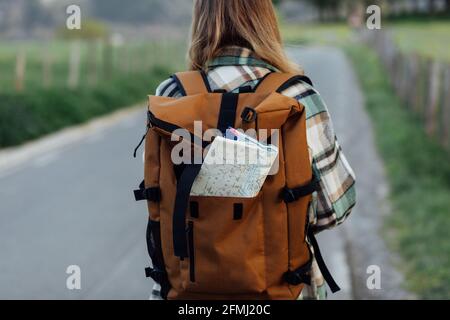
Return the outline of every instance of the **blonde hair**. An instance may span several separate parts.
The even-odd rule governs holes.
[[[246,47],[254,51],[261,59],[275,67],[282,72],[301,73],[300,68],[289,60],[285,54],[274,8],[271,0],[194,0],[193,17],[191,29],[191,42],[189,52],[189,66],[191,70],[198,70],[205,69],[208,61],[220,54],[221,49],[227,46],[239,46]]]

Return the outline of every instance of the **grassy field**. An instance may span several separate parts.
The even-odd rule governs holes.
[[[65,42],[55,42],[46,44],[26,42],[28,43],[0,43],[0,148],[17,145],[68,126],[84,122],[92,118],[145,100],[146,95],[153,93],[157,85],[175,71],[183,68],[184,60],[184,45],[178,42],[151,43],[145,44],[131,44],[121,48],[102,47],[95,44],[82,43],[80,48],[81,56],[79,85],[75,88],[68,88],[69,53],[73,44]],[[22,50],[27,53],[24,91],[19,92],[15,91],[15,69],[16,53]],[[45,55],[51,55],[51,84],[44,88],[43,73],[43,61]]]
[[[351,30],[345,23],[337,23],[333,24],[329,23],[330,24],[282,24],[281,30],[284,41],[288,44],[304,45],[311,44],[334,44],[339,45],[348,41],[351,39]]]
[[[421,55],[440,60],[450,62],[450,21],[440,20],[436,21],[418,20],[405,20],[397,22],[387,22],[383,24],[383,29],[392,33],[393,36],[400,49],[405,52],[415,52]],[[287,44],[309,44],[342,45],[349,42],[353,37],[353,31],[344,23],[332,23],[328,24],[291,24],[282,26],[282,32],[284,40]]]
[[[450,21],[438,21],[434,22],[424,21],[403,21],[405,22],[391,23],[387,24],[385,28],[392,31],[395,40],[401,49],[406,52],[416,52],[422,55],[440,60],[445,61],[450,63]]]
[[[374,53],[365,47],[353,46],[346,49],[353,62],[365,92],[367,108],[373,120],[379,149],[384,159],[391,190],[392,214],[386,223],[387,229],[393,231],[394,237],[388,237],[393,247],[403,255],[403,263],[400,267],[406,274],[409,288],[423,298],[450,299],[450,236],[448,232],[450,228],[450,162],[447,153],[427,137],[419,127],[417,119],[402,106],[394,94],[386,78],[380,63]]]
[[[92,86],[94,77],[99,82],[109,80],[113,77],[122,77],[126,74],[144,72],[155,66],[172,66],[176,69],[183,66],[184,58],[183,54],[184,46],[178,42],[165,41],[161,43],[152,42],[146,43],[130,43],[126,45],[117,47],[107,46],[101,43],[91,42],[81,42],[79,46],[80,50],[80,86]],[[19,52],[24,52],[26,56],[25,91],[41,89],[43,85],[43,72],[45,60],[49,61],[51,73],[51,87],[67,87],[69,68],[70,51],[74,49],[74,43],[65,41],[51,41],[44,43],[26,41],[28,42],[0,42],[0,93],[15,91],[15,76],[16,58]],[[107,68],[111,69],[110,74],[106,74]]]

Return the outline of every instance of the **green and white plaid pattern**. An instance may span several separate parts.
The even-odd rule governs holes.
[[[300,81],[282,92],[283,95],[295,98],[306,107],[307,119],[307,138],[312,164],[320,179],[320,188],[313,196],[313,200],[309,208],[310,227],[317,233],[323,230],[332,228],[342,223],[347,218],[355,204],[355,176],[344,155],[335,135],[331,119],[326,105],[317,90],[304,82]],[[206,72],[212,90],[220,89],[235,92],[242,86],[256,86],[265,75],[278,70],[258,57],[255,53],[248,49],[234,46],[224,48],[218,57],[208,62]],[[312,280],[311,286],[306,286],[299,299],[326,299],[326,285],[315,260],[310,273]],[[181,97],[182,95],[175,81],[170,77],[157,88],[156,94],[161,96],[176,97]]]

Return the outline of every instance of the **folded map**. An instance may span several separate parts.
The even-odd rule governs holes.
[[[218,137],[211,144],[199,174],[194,182],[191,192],[191,196],[241,197],[244,198],[252,198],[257,196],[261,189],[267,177],[278,158],[278,148],[272,145],[266,145],[248,137],[242,133],[238,140],[234,140]]]

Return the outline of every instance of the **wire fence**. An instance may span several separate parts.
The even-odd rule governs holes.
[[[183,44],[178,41],[166,41],[115,45],[106,41],[74,41],[70,42],[60,41],[39,44],[25,43],[3,45],[0,42],[0,93],[10,92],[25,93],[30,90],[60,87],[66,87],[74,89],[80,86],[94,87],[103,81],[108,81],[113,77],[122,76],[131,76],[137,73],[146,72],[151,68],[163,66],[169,66],[182,63],[184,57],[180,52],[184,51]]]
[[[392,86],[404,105],[420,119],[424,129],[429,136],[437,140],[445,149],[450,150],[450,64],[415,53],[406,53],[401,51],[395,42],[391,34],[386,31],[378,31],[376,32],[366,32],[363,36],[364,41],[376,50],[384,66],[387,71],[387,75]]]

